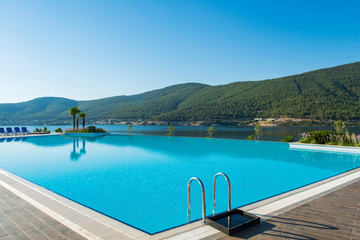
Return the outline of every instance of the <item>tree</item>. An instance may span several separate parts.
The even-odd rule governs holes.
[[[79,126],[79,118],[76,118],[76,130],[78,130]]]
[[[166,134],[164,135],[169,136],[174,136],[175,132],[175,127],[171,124],[166,131]]]
[[[255,140],[259,140],[261,135],[262,135],[262,129],[260,125],[261,124],[256,124],[255,128],[254,129]]]
[[[73,116],[73,129],[75,129],[75,121],[76,115],[80,113],[82,111],[77,107],[72,107],[74,108],[70,108],[69,111],[71,116]]]
[[[348,131],[346,128],[346,126],[345,122],[344,122],[340,120],[339,119],[336,123],[335,121],[334,128],[336,132],[337,133],[342,134]]]
[[[85,119],[86,113],[83,113],[83,112],[78,115],[82,118],[83,128],[85,128]]]
[[[216,131],[216,130],[214,126],[210,126],[207,132],[207,137],[210,138],[211,138]]]
[[[133,127],[132,123],[129,123],[128,126],[128,134],[131,135],[132,135],[133,131]]]

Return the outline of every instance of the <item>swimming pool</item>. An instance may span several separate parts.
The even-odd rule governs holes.
[[[24,139],[19,138],[0,142],[0,167],[18,175],[59,194],[151,234],[187,223],[187,183],[190,178],[195,176],[203,180],[206,190],[207,215],[212,214],[212,183],[214,175],[218,172],[225,172],[232,182],[232,206],[237,207],[257,201],[342,173],[360,166],[360,154],[352,154],[291,150],[287,143],[195,138],[110,135],[98,138],[72,138],[60,136],[31,137]],[[192,184],[192,211],[191,220],[201,219],[201,191],[198,184]],[[220,177],[217,182],[217,212],[227,210],[227,183]]]

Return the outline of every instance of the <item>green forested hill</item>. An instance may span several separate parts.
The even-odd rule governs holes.
[[[0,104],[0,122],[8,122],[12,123],[21,122],[25,120],[39,120],[56,119],[61,112],[68,111],[69,106],[75,106],[79,103],[77,101],[64,98],[50,97],[45,97],[39,98],[26,102],[5,104]]]
[[[360,62],[327,69],[323,69],[292,76],[269,80],[248,82],[240,82],[219,86],[210,86],[199,91],[192,95],[179,105],[178,109],[171,112],[165,113],[156,118],[161,119],[171,120],[200,119],[238,119],[244,117],[275,117],[284,116],[304,118],[303,117],[333,119],[360,119]]]
[[[161,89],[148,92],[141,94],[129,96],[124,96],[114,97],[90,101],[85,101],[79,102],[79,108],[89,115],[99,119],[108,118],[114,118],[127,120],[150,119],[163,113],[175,110],[181,102],[185,101],[187,98],[203,88],[207,87],[207,85],[194,83],[184,84],[176,85]]]
[[[209,85],[194,83],[176,85],[136,95],[128,96],[120,96],[88,101],[78,101],[62,98],[48,97],[38,98],[27,102],[7,104],[0,104],[0,123],[33,123],[34,120],[42,122],[52,123],[60,123],[65,121],[72,122],[68,111],[70,107],[78,106],[82,111],[87,113],[87,119],[91,120],[110,119],[130,120],[149,119],[165,112],[171,111],[176,109],[178,105],[191,95]]]
[[[318,70],[291,76],[275,79],[260,81],[238,82],[225,85],[215,86],[194,83],[182,84],[131,96],[120,96],[88,101],[77,101],[61,98],[39,98],[27,102],[12,104],[0,104],[0,121],[24,121],[37,120],[41,121],[70,120],[68,111],[70,107],[77,106],[88,114],[88,118],[95,120],[104,119],[133,120],[141,119],[146,120],[186,121],[197,120],[235,120],[243,118],[264,117],[275,117],[284,116],[304,118],[305,117],[327,119],[360,119],[360,62],[330,68]]]

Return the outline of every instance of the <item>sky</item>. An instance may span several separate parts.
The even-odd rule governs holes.
[[[212,85],[219,85],[234,82],[270,79],[343,64],[360,61],[360,1],[302,0],[273,1],[209,0],[90,0],[0,0],[0,103],[8,103],[26,101],[37,97],[52,96],[81,100],[95,99],[113,96],[136,94],[180,83],[197,82]]]

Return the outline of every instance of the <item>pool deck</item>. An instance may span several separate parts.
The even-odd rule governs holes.
[[[63,225],[21,198],[11,192],[0,185],[0,240],[10,239],[8,240],[19,239],[27,240],[34,239],[40,240],[57,239],[66,239],[81,240],[86,239]]]
[[[345,240],[360,239],[360,180],[359,179],[348,185],[326,195],[311,201],[293,209],[263,221],[259,226],[253,227],[231,237],[227,236],[220,239],[222,240],[249,239],[260,239],[262,240],[273,239],[330,239]]]

